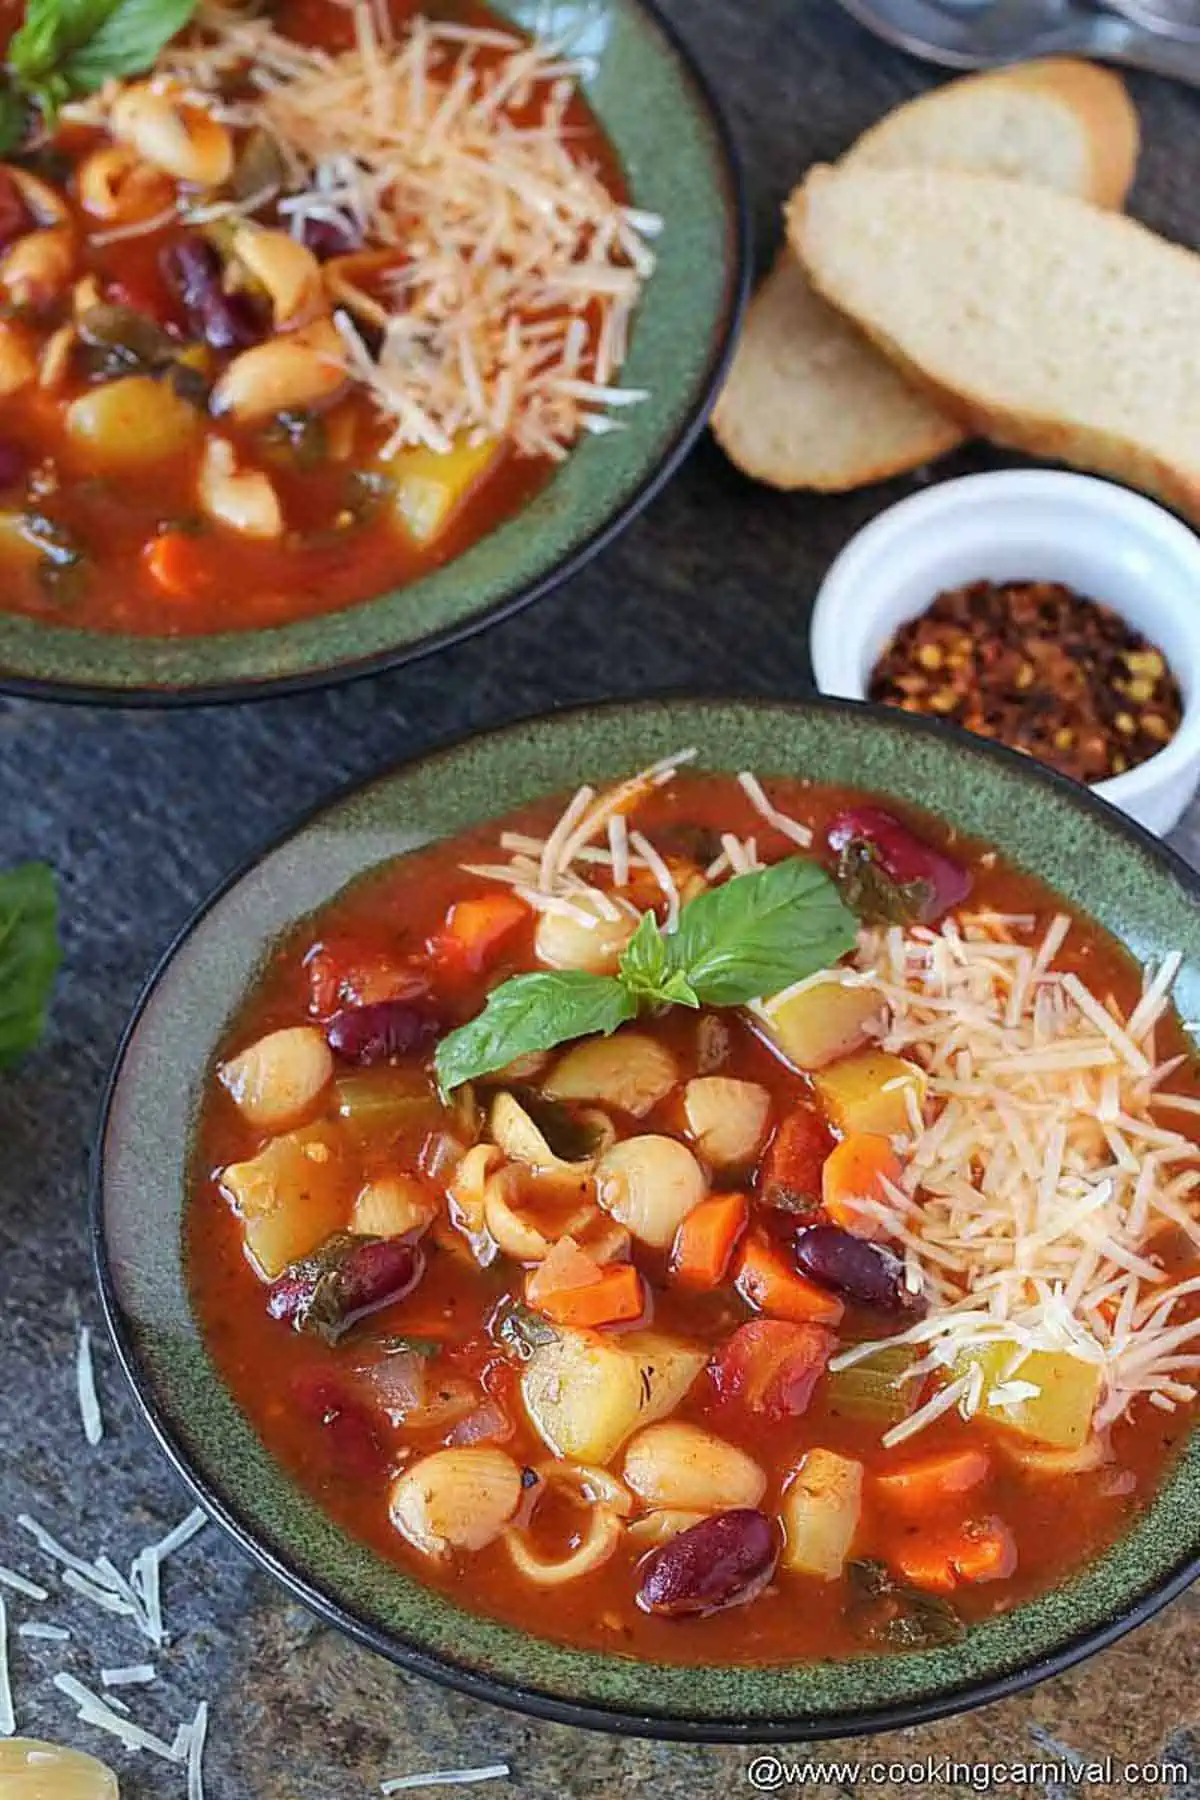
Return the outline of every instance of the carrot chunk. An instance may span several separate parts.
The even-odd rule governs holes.
[[[677,1230],[671,1261],[672,1273],[680,1285],[701,1290],[713,1289],[724,1279],[737,1242],[745,1229],[749,1210],[745,1195],[735,1192],[713,1195],[692,1209]]]
[[[443,928],[434,934],[429,943],[430,952],[439,963],[464,972],[477,973],[485,968],[495,953],[516,928],[529,918],[529,909],[515,894],[502,893],[458,902],[450,910]]]
[[[981,1486],[990,1475],[990,1459],[984,1451],[976,1448],[965,1448],[931,1454],[909,1462],[875,1479],[875,1491],[895,1511],[910,1519],[918,1520],[929,1516],[947,1503]]]
[[[901,1573],[915,1585],[933,1592],[949,1593],[962,1583],[976,1584],[1006,1578],[1013,1573],[1017,1562],[1017,1550],[1011,1531],[999,1518],[968,1521],[947,1536],[931,1538],[924,1534],[903,1545],[890,1557]]]
[[[150,578],[162,594],[174,599],[194,599],[212,591],[216,572],[212,558],[203,540],[186,532],[165,531],[150,539],[144,548],[143,559]]]
[[[845,1314],[842,1301],[789,1266],[781,1253],[762,1236],[756,1234],[745,1243],[737,1259],[736,1287],[743,1298],[760,1311],[780,1319],[836,1326]]]
[[[599,1280],[603,1271],[601,1263],[583,1249],[571,1235],[566,1234],[555,1243],[542,1263],[529,1274],[526,1283],[527,1297],[531,1305],[539,1305],[545,1295],[568,1291],[593,1284]]]
[[[846,1231],[874,1240],[886,1235],[882,1223],[862,1203],[886,1198],[884,1182],[899,1183],[902,1172],[900,1161],[887,1138],[873,1133],[850,1133],[831,1151],[822,1168],[822,1204],[829,1218]]]
[[[833,1146],[832,1134],[817,1112],[808,1106],[800,1106],[789,1113],[781,1123],[770,1146],[764,1167],[761,1190],[763,1200],[771,1206],[804,1214],[816,1212],[820,1204],[822,1189],[822,1167]]]
[[[611,1265],[597,1272],[596,1279],[575,1286],[552,1288],[545,1282],[534,1292],[535,1276],[527,1284],[526,1291],[528,1300],[553,1323],[582,1328],[632,1322],[640,1318],[645,1310],[645,1295],[641,1276],[631,1263]]]

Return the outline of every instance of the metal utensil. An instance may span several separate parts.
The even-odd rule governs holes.
[[[1092,10],[1074,0],[983,0],[966,4],[934,0],[838,0],[846,12],[875,34],[916,56],[956,69],[974,69],[1051,55],[1074,55],[1109,61],[1158,73],[1200,87],[1200,37],[1173,36],[1169,17],[1181,18],[1192,11],[1186,0],[1118,0],[1122,12]],[[1141,19],[1151,11],[1159,22],[1152,28]]]

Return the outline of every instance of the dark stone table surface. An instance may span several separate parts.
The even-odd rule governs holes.
[[[218,877],[336,785],[443,738],[553,705],[679,686],[790,696],[806,684],[806,611],[817,581],[835,551],[904,484],[839,500],[784,498],[744,483],[706,441],[644,517],[569,587],[512,622],[421,665],[350,689],[235,708],[138,715],[0,701],[0,863],[41,855],[60,870],[66,918],[67,963],[46,1044],[0,1087],[0,1560],[33,1572],[40,1561],[14,1520],[25,1509],[70,1543],[123,1560],[187,1511],[189,1500],[142,1427],[102,1338],[96,1360],[109,1435],[95,1452],[82,1442],[72,1364],[80,1319],[99,1325],[84,1231],[85,1159],[102,1083],[124,1019],[152,962]],[[289,1601],[211,1528],[176,1558],[166,1582],[171,1641],[154,1688],[126,1691],[137,1720],[168,1737],[203,1695],[212,1702],[208,1800],[366,1800],[384,1776],[507,1760],[512,1781],[476,1791],[500,1800],[641,1795],[658,1800],[720,1800],[749,1791],[746,1752],[623,1741],[522,1720],[408,1677],[343,1640]],[[870,40],[823,0],[671,0],[670,8],[720,86],[745,157],[761,262],[775,243],[777,207],[809,162],[835,155],[885,110],[932,79],[926,70]],[[1022,1696],[959,1720],[908,1731],[859,1747],[869,1756],[1025,1759],[1071,1751],[1121,1760],[1170,1754],[1192,1766],[1187,1784],[1138,1790],[1200,1796],[1200,1606],[1193,1594],[1105,1655]],[[51,1680],[60,1666],[93,1683],[102,1666],[140,1661],[141,1640],[82,1600],[35,1608],[10,1595],[10,1624],[38,1613],[72,1628],[70,1645],[14,1637],[13,1678],[20,1727],[105,1753],[109,1741],[79,1723]],[[1133,82],[1147,138],[1135,209],[1158,228],[1197,244],[1200,95],[1146,77]],[[149,1757],[116,1755],[124,1800],[183,1800],[182,1771]],[[901,1790],[846,1777],[804,1789],[827,1797]],[[1194,808],[1176,841],[1200,862],[1200,808]],[[1004,1790],[1058,1800],[1076,1790],[1044,1781]],[[962,1790],[935,1774],[908,1791],[935,1796]],[[997,461],[975,450],[955,459],[956,471]]]

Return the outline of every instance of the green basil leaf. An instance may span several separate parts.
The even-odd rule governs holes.
[[[733,1006],[777,992],[821,968],[832,965],[855,945],[857,924],[826,871],[813,860],[794,856],[765,869],[740,875],[690,902],[682,909],[677,929],[664,938],[669,974],[680,973],[701,1005]]]
[[[552,1048],[567,1040],[594,1034],[608,1035],[637,1014],[637,1000],[619,980],[582,971],[546,972],[515,976],[490,992],[484,1012],[440,1041],[435,1056],[436,1075],[443,1094],[505,1066],[519,1056]]]
[[[54,873],[44,864],[27,863],[0,874],[0,1067],[7,1066],[35,1044],[43,1031],[50,993],[60,959],[57,931],[58,911]]]
[[[11,41],[8,54],[9,65],[21,83],[36,89],[55,74],[63,59],[83,46],[103,24],[114,4],[114,0],[27,0],[24,19]]]
[[[98,90],[108,79],[127,77],[150,69],[164,45],[188,24],[195,10],[197,0],[28,0],[24,21],[9,45],[8,64],[19,85],[51,116],[66,100]]]
[[[667,950],[663,934],[654,915],[646,912],[620,958],[620,979],[630,992],[640,995],[654,996],[658,994],[668,972]]]
[[[100,88],[107,80],[141,73],[152,66],[162,48],[190,22],[198,0],[118,0],[115,5],[109,4],[102,21],[63,61],[61,71],[73,94],[85,94]]]

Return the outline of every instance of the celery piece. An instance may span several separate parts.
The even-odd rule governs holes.
[[[912,1410],[917,1384],[903,1379],[918,1359],[918,1350],[911,1344],[899,1343],[885,1346],[870,1357],[827,1375],[825,1391],[828,1406],[841,1416],[864,1419],[885,1428],[905,1418]]]
[[[387,1066],[376,1066],[338,1074],[334,1083],[338,1111],[352,1135],[360,1141],[387,1141],[403,1135],[423,1132],[436,1126],[442,1115],[440,1104],[426,1076],[419,1070]]]

